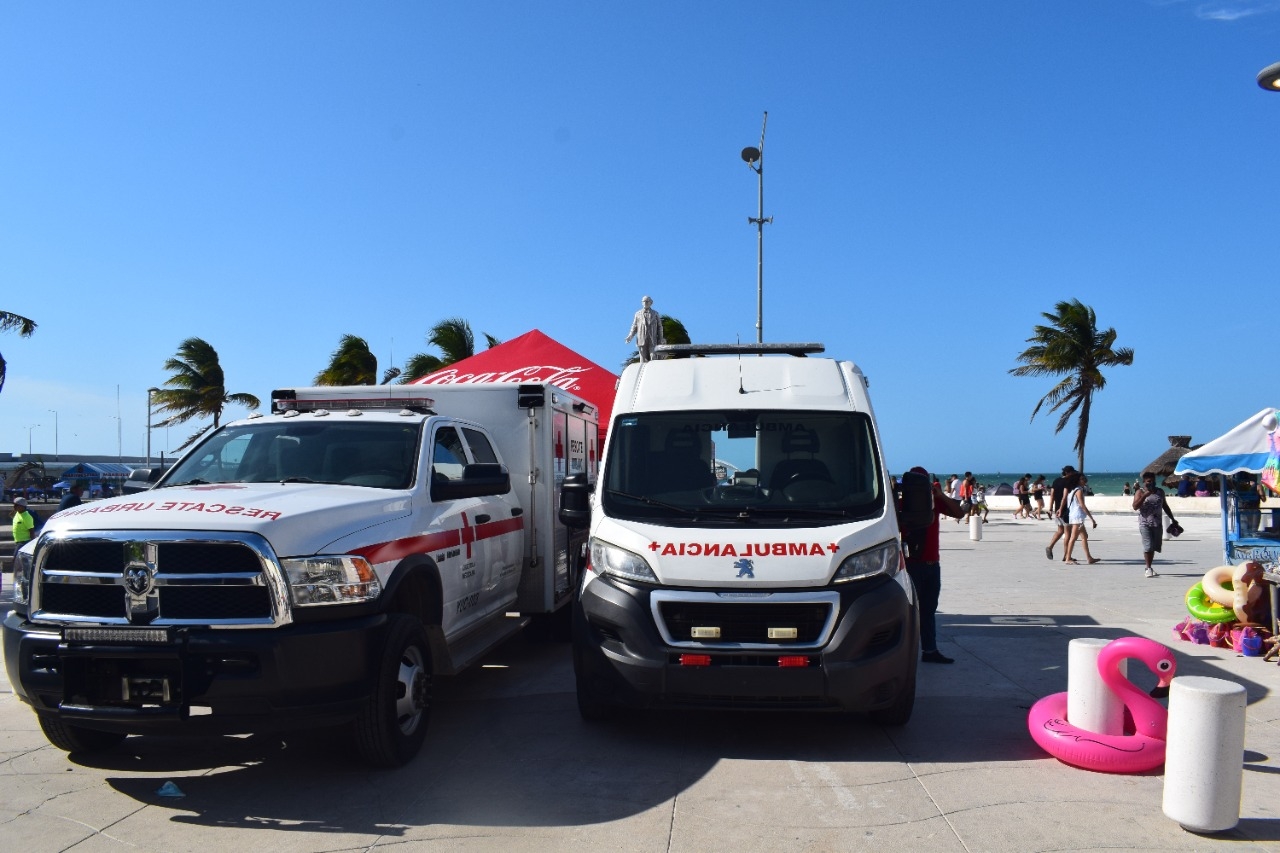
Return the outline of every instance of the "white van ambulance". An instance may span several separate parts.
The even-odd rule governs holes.
[[[109,749],[129,734],[237,733],[354,723],[354,740],[365,759],[380,767],[404,764],[419,750],[427,726],[432,675],[454,673],[534,618],[565,614],[580,580],[584,544],[556,518],[558,486],[568,476],[594,480],[598,440],[596,408],[552,385],[364,386],[283,389],[273,393],[273,413],[228,423],[201,440],[147,492],[82,505],[56,514],[16,558],[14,606],[3,625],[5,665],[15,694],[33,707],[49,741],[70,752]]]
[[[882,724],[905,724],[913,709],[919,648],[917,603],[902,560],[892,488],[863,374],[854,363],[814,357],[821,345],[757,344],[659,346],[663,359],[629,365],[620,379],[598,485],[568,482],[560,516],[570,524],[589,523],[589,564],[575,608],[574,659],[579,709],[587,719],[603,718],[618,706],[823,709],[867,712]],[[715,471],[735,473],[717,480]]]

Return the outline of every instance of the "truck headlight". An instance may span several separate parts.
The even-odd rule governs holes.
[[[14,603],[25,605],[29,600],[34,559],[32,552],[25,550],[21,550],[15,553],[13,566],[14,588]]]
[[[863,579],[877,575],[895,576],[900,569],[901,561],[899,548],[896,541],[890,541],[883,544],[852,555],[842,562],[833,577],[832,582],[839,583]]]
[[[291,591],[294,604],[301,606],[358,603],[375,599],[381,594],[381,587],[373,568],[366,559],[356,556],[316,556],[281,560]]]
[[[590,559],[591,569],[599,573],[639,582],[657,584],[658,579],[644,558],[636,554],[597,539],[593,537],[590,548]]]

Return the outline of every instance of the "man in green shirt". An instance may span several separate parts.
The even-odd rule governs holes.
[[[22,497],[15,497],[13,504],[12,534],[13,540],[19,548],[32,538],[35,522],[27,507],[27,500]]]

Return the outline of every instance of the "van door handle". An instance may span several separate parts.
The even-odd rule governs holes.
[[[523,509],[520,507],[513,507],[511,510],[511,516],[516,517],[523,515]]]
[[[481,524],[489,522],[491,520],[491,516],[487,514],[480,514],[475,517],[475,524]]]

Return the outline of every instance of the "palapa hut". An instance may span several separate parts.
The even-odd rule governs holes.
[[[1191,445],[1191,436],[1182,435],[1168,436],[1170,446],[1162,454],[1142,469],[1140,474],[1154,473],[1166,488],[1173,488],[1179,479],[1173,473],[1179,460],[1193,449]]]

